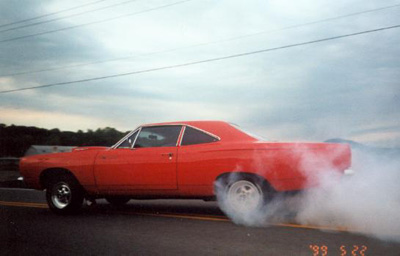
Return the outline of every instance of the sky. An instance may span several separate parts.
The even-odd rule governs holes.
[[[400,25],[400,1],[389,1],[267,0],[91,0],[72,1],[50,0],[1,0],[0,5],[0,123],[31,126],[72,131],[112,127],[122,131],[130,130],[144,123],[186,120],[223,120],[237,124],[270,140],[289,141],[322,141],[333,138],[342,138],[380,147],[400,147],[400,27],[314,43],[312,41]],[[251,52],[255,54],[239,56],[235,55]],[[60,84],[48,87],[40,86]],[[28,90],[17,90],[34,87]]]

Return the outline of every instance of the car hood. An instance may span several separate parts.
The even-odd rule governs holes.
[[[109,147],[94,146],[91,146],[87,147],[77,147],[72,150],[72,152],[80,151],[95,150],[99,151],[109,149]]]
[[[26,161],[45,160],[63,158],[74,155],[81,152],[92,151],[102,151],[107,150],[110,148],[108,147],[99,147],[95,146],[97,147],[79,147],[73,148],[71,152],[48,153],[46,154],[39,154],[27,156],[21,158],[21,161],[25,162]]]

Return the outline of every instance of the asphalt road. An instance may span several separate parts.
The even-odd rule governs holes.
[[[364,236],[336,230],[321,230],[316,227],[285,223],[280,223],[264,227],[253,228],[235,225],[225,217],[214,202],[205,202],[198,200],[131,200],[126,207],[117,209],[100,200],[96,206],[85,207],[80,214],[72,216],[56,216],[49,211],[45,203],[43,192],[29,190],[0,188],[0,255],[7,255],[386,255],[400,255],[400,244],[387,242]]]

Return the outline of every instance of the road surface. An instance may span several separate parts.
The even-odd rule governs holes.
[[[45,204],[43,192],[24,189],[0,188],[0,255],[195,255],[386,255],[400,255],[400,243],[386,242],[365,236],[338,230],[332,226],[321,231],[322,227],[304,226],[292,223],[279,223],[265,227],[246,227],[236,225],[226,218],[214,202],[205,202],[198,200],[131,200],[126,207],[118,209],[112,207],[100,199],[97,205],[90,207],[86,206],[80,214],[72,216],[57,216],[51,213]]]

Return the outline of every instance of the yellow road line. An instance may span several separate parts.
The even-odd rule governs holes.
[[[177,218],[197,220],[216,221],[227,222],[231,222],[231,220],[223,216],[203,216],[191,214],[183,214],[161,213],[135,212],[131,212],[127,211],[125,212],[119,211],[118,213],[146,216],[160,217]],[[345,232],[349,232],[350,230],[344,227],[315,226],[311,225],[304,225],[288,223],[267,223],[267,225],[273,226],[284,227],[297,228],[308,229],[325,230]],[[0,201],[0,205],[7,206],[23,207],[36,208],[48,208],[47,204],[40,203],[17,202]]]
[[[9,206],[23,207],[40,208],[48,208],[47,204],[40,203],[36,203],[20,202],[16,202],[0,201],[0,205]]]
[[[214,221],[231,222],[231,220],[227,218],[222,217],[216,217],[212,216],[206,217],[202,216],[188,215],[166,214],[160,213],[162,214],[144,213],[134,213],[132,214],[138,215],[153,216],[166,217],[181,218],[186,219],[205,220]],[[345,232],[349,231],[348,229],[341,227],[316,226],[309,225],[305,225],[286,223],[266,223],[267,226],[277,226],[284,227],[297,228],[310,229],[325,230],[338,231]]]
[[[273,223],[269,225],[278,226],[296,228],[311,229],[326,230],[335,231],[346,232],[350,232],[350,230],[344,227],[337,227],[321,226],[305,225],[286,223]]]
[[[162,213],[154,213],[136,212],[131,213],[127,212],[130,214],[145,216],[167,217],[172,218],[193,219],[196,220],[221,221],[226,222],[231,222],[229,219],[221,217],[222,218],[211,217],[213,216],[208,217],[202,216],[188,215],[174,214],[166,213],[168,214]]]

